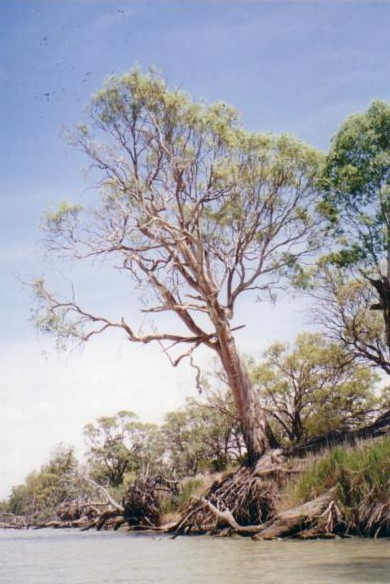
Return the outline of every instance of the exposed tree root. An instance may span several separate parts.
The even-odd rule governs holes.
[[[366,507],[362,507],[359,511],[355,529],[358,533],[362,533],[371,537],[388,536],[390,535],[390,501],[385,502],[376,502]]]
[[[181,511],[181,519],[169,530],[177,535],[183,534],[206,533],[215,533],[222,528],[228,526],[235,531],[245,532],[242,528],[249,527],[248,533],[253,533],[252,527],[267,522],[274,517],[278,490],[289,473],[289,469],[281,464],[282,454],[280,450],[275,450],[260,459],[256,465],[242,467],[237,471],[228,475],[212,485],[201,499],[191,499]]]
[[[130,527],[155,528],[159,526],[162,514],[161,503],[161,492],[170,493],[177,493],[177,481],[168,481],[159,476],[155,477],[148,476],[138,479],[128,490],[124,499],[124,505],[123,516],[125,521]]]
[[[222,509],[210,502],[207,498],[203,497],[192,502],[192,509],[188,509],[186,516],[169,530],[176,535],[207,532],[214,533],[228,528],[230,534],[234,533],[243,536],[250,536],[256,539],[272,539],[295,536],[307,539],[314,537],[334,537],[334,529],[341,521],[341,514],[334,499],[336,490],[332,489],[326,493],[304,504],[282,512],[269,514],[267,521],[244,525],[239,523],[229,508]],[[239,483],[242,491],[244,489],[243,474],[239,471],[235,476],[235,482]],[[267,512],[270,508],[270,500],[267,500]],[[194,523],[201,518],[202,524]],[[255,476],[257,471],[252,471]]]

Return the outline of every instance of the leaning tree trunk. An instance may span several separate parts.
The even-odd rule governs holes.
[[[238,353],[229,325],[227,321],[220,320],[216,325],[217,334],[219,343],[217,350],[227,377],[235,402],[238,412],[241,424],[244,440],[247,450],[249,464],[255,463],[264,453],[270,446],[268,436],[268,431],[267,424],[264,413],[260,405],[259,398],[251,381],[249,375],[246,365]]]

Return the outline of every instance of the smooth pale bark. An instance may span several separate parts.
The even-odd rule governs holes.
[[[247,448],[248,463],[253,464],[261,457],[270,446],[267,434],[267,425],[264,413],[261,409],[259,399],[251,381],[249,375],[247,368],[236,347],[235,341],[227,322],[220,318],[219,322],[215,322],[218,340],[218,346],[217,351],[219,355],[229,383],[233,395],[240,419],[241,423],[244,441]]]

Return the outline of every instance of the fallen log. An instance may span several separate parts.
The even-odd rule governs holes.
[[[347,445],[352,446],[363,440],[379,438],[390,434],[390,410],[383,414],[371,424],[367,426],[353,430],[345,431],[335,430],[309,440],[307,442],[283,449],[284,456],[289,457],[301,457],[311,453],[315,453],[341,445]]]
[[[274,520],[261,526],[258,532],[252,539],[273,539],[290,536],[299,536],[299,532],[304,532],[310,529],[317,528],[317,538],[321,534],[327,534],[331,533],[330,526],[327,522],[328,518],[326,512],[330,505],[333,509],[335,489],[331,489],[330,491],[308,502],[277,514]]]

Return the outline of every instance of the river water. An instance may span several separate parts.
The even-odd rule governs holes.
[[[31,584],[182,584],[314,584],[352,584],[363,583],[378,584],[390,582],[390,540],[368,540],[358,539],[302,542],[290,540],[284,541],[261,542],[238,538],[183,537],[172,539],[166,536],[153,536],[108,532],[84,532],[58,530],[0,531],[0,584],[17,584],[25,581]]]

